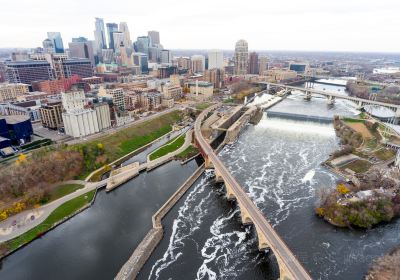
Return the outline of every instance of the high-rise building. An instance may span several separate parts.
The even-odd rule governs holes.
[[[266,56],[262,56],[260,57],[259,58],[259,75],[263,75],[265,71],[269,70],[268,69],[268,58]]]
[[[55,52],[55,48],[53,40],[51,40],[47,38],[48,39],[46,39],[42,42],[43,48],[43,52],[46,53],[53,53]]]
[[[204,72],[205,68],[205,57],[202,55],[193,55],[191,58],[191,69],[193,73],[200,73]]]
[[[218,68],[212,68],[214,69],[207,70],[205,74],[206,81],[207,81],[213,84],[214,88],[219,88],[223,87],[224,83],[225,70]]]
[[[259,72],[259,63],[258,54],[255,52],[251,52],[249,56],[248,73],[251,74],[258,74]]]
[[[119,26],[119,31],[123,33],[124,35],[124,46],[128,48],[132,48],[132,42],[130,36],[130,34],[128,26],[126,22],[121,22]]]
[[[64,49],[62,37],[60,32],[47,32],[48,39],[52,41],[54,45],[54,49],[56,53],[64,53]]]
[[[80,36],[81,37],[72,38],[72,42],[75,43],[83,42],[87,42],[89,41],[86,37]]]
[[[150,38],[147,36],[139,36],[137,39],[136,43],[135,41],[135,50],[136,52],[140,52],[146,54],[147,56],[149,52],[150,42]]]
[[[50,80],[54,79],[54,74],[51,65],[48,61],[43,61],[27,60],[29,61],[24,61],[6,62],[6,76],[8,81],[12,83],[21,83],[30,84],[34,81],[45,80]]]
[[[172,61],[172,54],[170,50],[163,49],[161,52],[161,63],[170,64]]]
[[[84,41],[84,39],[86,39],[81,37],[81,41],[77,42],[73,42],[69,43],[69,56],[72,58],[84,58],[89,59],[92,64],[93,68],[95,65],[95,60],[93,48],[93,41]]]
[[[118,51],[121,46],[125,46],[124,40],[125,41],[124,33],[117,31],[115,32],[113,32],[113,38],[114,48],[112,48],[116,51]]]
[[[157,47],[151,46],[153,47],[149,47],[149,61],[154,62],[156,63],[161,61],[161,54],[162,50],[161,50]]]
[[[118,25],[115,23],[107,23],[106,25],[107,31],[107,35],[108,39],[109,49],[113,49],[115,50],[114,42],[113,33],[118,31]]]
[[[146,54],[142,53],[132,53],[131,57],[133,65],[138,66],[140,67],[141,73],[148,73],[148,58]]]
[[[244,40],[240,40],[236,43],[235,47],[234,60],[235,70],[235,74],[238,75],[244,75],[247,73],[248,61],[248,43]]]
[[[95,18],[95,29],[94,34],[96,51],[99,55],[100,54],[102,49],[106,49],[106,40],[105,33],[104,20],[101,18]]]
[[[150,39],[151,45],[154,46],[160,45],[160,36],[158,31],[148,31],[148,36]]]
[[[113,49],[103,49],[101,54],[103,63],[110,64],[114,61],[114,53]]]
[[[177,60],[177,64],[179,69],[185,69],[187,70],[191,68],[191,64],[190,59],[189,57],[178,57]]]
[[[208,69],[215,69],[213,68],[223,69],[224,65],[223,52],[219,50],[210,50],[208,54]]]

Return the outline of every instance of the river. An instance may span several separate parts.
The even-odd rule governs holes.
[[[2,261],[0,271],[0,279],[32,280],[39,279],[113,279],[151,227],[151,217],[192,173],[199,166],[194,160],[183,166],[177,161],[173,161],[149,172],[143,172],[137,177],[122,185],[108,194],[103,189],[98,192],[95,202],[92,206],[6,258]],[[136,156],[135,160],[144,161],[147,154],[154,150],[169,139],[163,139]]]
[[[331,124],[272,117],[268,119],[267,112],[257,126],[248,125],[235,144],[225,147],[220,153],[220,157],[273,226],[310,273],[314,279],[362,279],[367,271],[371,261],[400,243],[399,228],[400,220],[368,230],[352,230],[335,228],[314,215],[314,209],[316,202],[316,191],[323,186],[334,188],[337,177],[319,165],[340,145]],[[272,252],[259,252],[257,248],[257,240],[251,226],[242,226],[236,204],[225,200],[223,187],[217,185],[210,179],[202,177],[175,208],[169,213],[164,221],[166,232],[164,238],[149,260],[140,274],[138,279],[277,279],[279,271]],[[301,96],[292,96],[270,109],[276,112],[291,112],[328,117],[338,114],[352,115],[357,112],[347,102],[338,100],[334,106],[328,106],[325,99],[314,98],[309,102],[303,100]]]

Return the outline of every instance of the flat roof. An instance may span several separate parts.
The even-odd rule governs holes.
[[[25,115],[11,115],[7,116],[3,116],[0,118],[4,118],[6,120],[7,124],[15,124],[26,121],[26,120],[30,120],[30,117]]]

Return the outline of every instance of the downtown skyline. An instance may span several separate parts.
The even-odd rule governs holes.
[[[32,48],[40,45],[48,32],[60,32],[66,45],[72,38],[82,36],[93,39],[94,17],[103,18],[105,23],[116,22],[127,22],[133,42],[139,36],[146,35],[148,30],[156,30],[160,32],[162,42],[165,48],[174,49],[230,49],[238,39],[242,38],[248,41],[250,50],[329,51],[372,52],[398,52],[400,48],[400,40],[395,36],[400,20],[396,15],[400,9],[400,4],[390,0],[376,2],[367,0],[364,6],[360,6],[354,1],[337,1],[330,3],[321,3],[315,0],[305,0],[300,7],[292,0],[288,0],[277,3],[267,3],[251,0],[246,2],[246,7],[237,3],[230,4],[226,1],[216,3],[206,0],[202,5],[184,4],[178,1],[155,1],[151,7],[146,3],[134,3],[118,0],[111,5],[94,5],[94,1],[81,2],[73,1],[64,7],[62,16],[58,6],[47,0],[43,0],[33,3],[25,0],[20,2],[25,9],[17,11],[11,7],[2,7],[0,14],[0,26],[2,33],[0,48]],[[14,28],[9,28],[11,21]],[[18,15],[18,21],[13,20]]]

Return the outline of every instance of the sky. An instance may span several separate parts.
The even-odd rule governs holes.
[[[101,17],[106,22],[127,22],[133,39],[147,34],[148,29],[160,31],[161,42],[165,49],[233,49],[236,41],[243,38],[247,41],[251,50],[339,51],[382,52],[400,52],[400,0],[394,0],[260,0],[203,0],[199,1],[187,0],[153,0],[147,1],[129,0],[71,0],[67,1],[51,0],[24,0],[14,1],[0,0],[0,48],[10,47],[25,48],[40,46],[47,35],[47,31],[60,31],[66,48],[72,37],[83,36],[93,40],[94,18]]]

